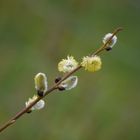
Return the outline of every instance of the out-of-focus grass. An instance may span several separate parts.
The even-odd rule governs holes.
[[[128,0],[120,1],[110,0],[106,1],[94,0],[79,0],[63,1],[51,0],[47,1],[43,0],[38,1],[2,0],[0,3],[0,76],[0,121],[2,123],[17,112],[24,106],[24,102],[35,93],[33,79],[34,75],[38,72],[44,72],[48,75],[49,85],[53,84],[53,79],[59,74],[57,71],[57,62],[68,55],[73,55],[80,61],[82,56],[86,55],[95,50],[101,45],[102,38],[107,32],[111,32],[115,28],[119,26],[124,27],[124,31],[118,35],[118,42],[111,53],[104,53],[102,56],[103,66],[102,70],[96,73],[89,73],[83,70],[77,73],[79,77],[79,83],[76,89],[66,92],[60,93],[56,92],[46,98],[47,107],[39,112],[34,112],[21,118],[16,124],[1,133],[0,138],[8,140],[14,139],[27,140],[37,139],[46,140],[89,140],[93,139],[100,140],[135,140],[140,139],[140,108],[139,80],[140,78],[139,73],[140,69],[139,60],[140,55],[139,40],[139,30],[140,20],[139,16],[140,8],[140,2],[135,0],[134,1]]]

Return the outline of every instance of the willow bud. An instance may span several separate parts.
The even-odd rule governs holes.
[[[76,76],[71,76],[62,82],[61,83],[58,88],[60,90],[69,90],[76,87],[78,82],[78,77]]]
[[[47,79],[46,75],[43,73],[38,73],[35,77],[34,79],[35,83],[35,88],[37,91],[39,96],[43,96],[45,92],[46,92],[48,88]]]

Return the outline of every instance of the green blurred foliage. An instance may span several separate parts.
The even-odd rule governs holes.
[[[76,73],[79,77],[79,84],[75,89],[61,93],[56,91],[45,99],[47,103],[46,108],[40,111],[25,115],[21,118],[13,125],[0,134],[0,140],[12,140],[16,139],[23,140],[91,140],[136,140],[140,139],[140,89],[139,85],[140,81],[140,64],[139,62],[140,56],[139,37],[140,31],[139,32],[140,19],[139,15],[140,11],[140,1],[136,0],[109,0],[107,1],[95,0],[21,0],[1,0],[0,3],[0,87],[0,118],[1,124],[21,109],[24,105],[25,101],[35,93],[33,79],[35,74],[42,71],[48,75],[49,85],[53,84],[53,79],[59,74],[57,70],[57,63],[68,55],[74,55],[76,59],[80,61],[82,56],[86,55],[95,50],[101,45],[102,37],[107,33],[113,31],[117,26],[121,26],[125,29],[118,36],[118,42],[111,53],[104,53],[102,56],[103,66],[102,70],[96,73],[89,73],[83,70]]]

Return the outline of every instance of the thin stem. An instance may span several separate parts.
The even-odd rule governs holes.
[[[44,96],[40,97],[39,97],[35,100],[27,107],[25,107],[14,116],[10,119],[3,125],[0,127],[0,132],[1,132],[11,125],[15,123],[17,119],[18,119],[30,110],[36,103],[47,95],[51,93],[53,91],[57,89],[60,83],[69,77],[74,73],[78,71],[78,70],[82,68],[82,66],[80,65],[72,71],[67,74],[63,76],[61,80],[55,84],[45,92]],[[118,32],[122,30],[122,28],[117,28],[112,34],[112,35],[106,43],[104,44],[98,49],[93,53],[90,55],[92,56],[96,55],[103,51],[106,47],[107,45],[111,40]]]

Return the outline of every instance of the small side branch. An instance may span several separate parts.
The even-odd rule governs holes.
[[[24,108],[20,111],[14,116],[10,119],[3,125],[0,127],[0,132],[4,131],[6,128],[14,124],[17,120],[18,119],[26,113],[39,101],[47,95],[51,93],[58,88],[58,87],[61,83],[62,82],[68,78],[74,73],[81,69],[82,67],[80,64],[79,66],[70,72],[63,76],[61,80],[54,84],[51,88],[46,91],[42,97],[39,97],[35,100],[27,107]],[[122,28],[117,28],[112,34],[112,35],[106,43],[104,44],[98,49],[93,53],[90,55],[92,56],[96,55],[100,53],[105,50],[105,49],[107,46],[107,45],[118,32],[122,30]]]

